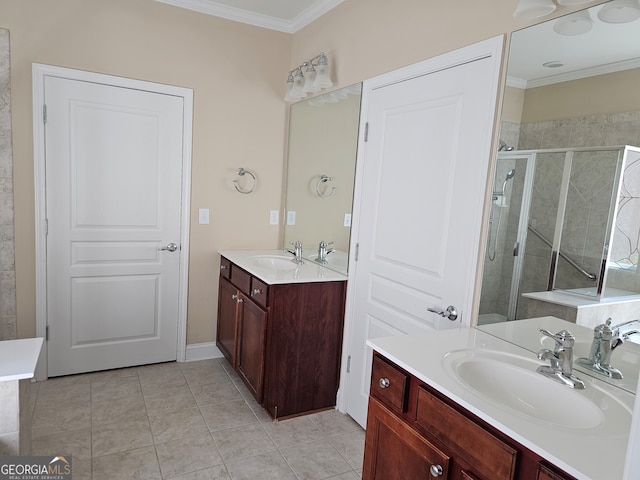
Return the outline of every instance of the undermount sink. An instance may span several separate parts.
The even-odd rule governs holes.
[[[591,429],[599,427],[606,421],[631,422],[631,410],[604,389],[590,382],[585,390],[577,391],[554,381],[536,372],[536,368],[544,362],[498,351],[466,349],[449,352],[442,359],[443,366],[448,375],[474,394],[502,407],[539,422],[546,422],[551,426],[579,429]]]
[[[299,266],[293,262],[291,257],[275,255],[256,255],[252,257],[253,263],[257,266],[264,268],[266,268],[283,271],[294,270]]]

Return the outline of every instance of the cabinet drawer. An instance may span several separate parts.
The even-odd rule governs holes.
[[[373,361],[371,385],[371,394],[399,412],[404,413],[407,409],[407,405],[409,385],[409,376],[394,366],[388,363],[380,356],[374,355]]]
[[[418,392],[416,423],[425,429],[446,445],[458,449],[460,455],[470,463],[478,473],[489,475],[492,480],[511,480],[515,478],[517,451],[469,419],[461,413],[432,395],[425,388],[419,387]],[[480,444],[482,448],[478,448]]]
[[[250,281],[251,277],[250,274],[243,270],[235,264],[231,264],[231,274],[230,279],[232,283],[242,291],[245,295],[249,296],[250,288]]]
[[[559,473],[550,468],[543,464],[538,465],[538,470],[536,480],[570,480],[574,477],[567,476]]]
[[[257,303],[264,307],[268,306],[267,305],[268,295],[268,285],[260,280],[252,276],[251,281],[251,286],[250,297]]]
[[[231,273],[231,262],[227,259],[221,256],[220,261],[220,275],[226,279],[230,279]]]

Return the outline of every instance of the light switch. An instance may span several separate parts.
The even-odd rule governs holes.
[[[296,211],[287,211],[287,225],[295,225],[296,223]]]
[[[350,227],[351,225],[351,219],[352,215],[350,213],[346,213],[344,216],[344,227]]]
[[[207,208],[200,208],[199,211],[199,224],[209,224],[209,209]]]
[[[279,223],[279,211],[277,210],[271,210],[270,213],[270,224],[273,225],[278,225]]]

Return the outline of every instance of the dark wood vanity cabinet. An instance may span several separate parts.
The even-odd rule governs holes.
[[[346,281],[311,282],[268,285],[222,256],[221,263],[218,308],[217,345],[258,401],[275,418],[288,417],[334,407],[339,381],[340,361],[346,287]]]
[[[423,480],[427,479],[464,480],[576,480],[549,465],[540,457],[490,426],[380,355],[375,352],[373,361],[372,378],[368,412],[362,480]]]

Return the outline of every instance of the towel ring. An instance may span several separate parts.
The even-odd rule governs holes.
[[[237,180],[233,180],[234,187],[239,193],[244,194],[248,194],[252,193],[255,189],[257,185],[257,178],[252,172],[241,167],[238,169],[237,174],[242,177],[247,173],[253,180],[253,184],[251,188],[247,190],[244,190],[240,188]]]
[[[333,177],[330,177],[326,175],[321,175],[321,176],[316,185],[316,194],[321,198],[325,199],[330,197],[335,193],[336,189],[335,187],[331,187],[331,190],[327,193],[324,194],[320,192],[320,185],[321,183],[325,183],[329,181],[333,181]]]

